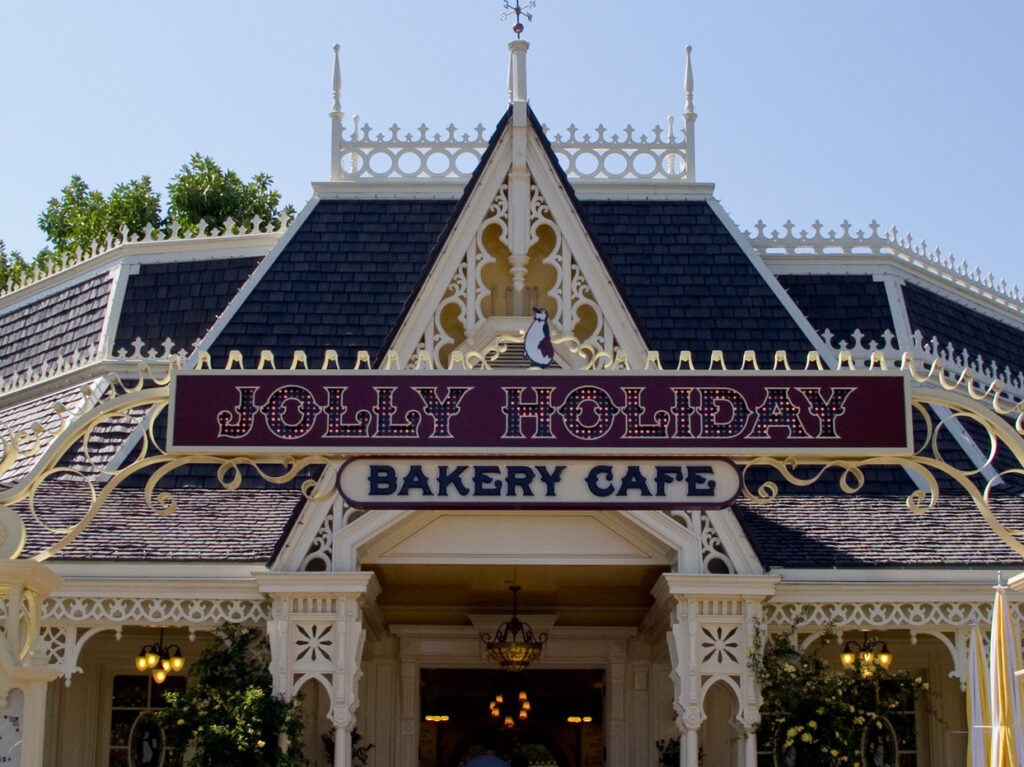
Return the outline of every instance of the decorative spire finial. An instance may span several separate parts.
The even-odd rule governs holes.
[[[692,114],[696,118],[693,102],[693,80],[691,64],[691,58],[692,46],[687,45],[685,49],[686,55],[686,63],[684,80],[684,84],[686,99],[685,110],[684,114],[688,116]]]
[[[684,78],[685,102],[685,108],[683,116],[685,123],[685,141],[686,163],[683,180],[692,182],[696,180],[695,133],[695,122],[697,115],[694,110],[693,97],[693,79],[691,63],[692,46],[688,45],[685,47],[686,63]]]
[[[332,113],[341,111],[340,95],[341,87],[341,76],[339,55],[340,45],[336,43],[333,47],[334,55],[333,89],[334,100]]]
[[[344,115],[341,109],[340,95],[341,87],[341,78],[339,54],[340,44],[333,45],[334,57],[333,84],[333,106],[330,115],[332,126],[331,151],[331,178],[334,182],[342,179],[342,170],[341,166],[343,137],[342,132],[342,123]]]
[[[535,0],[531,0],[525,4],[521,4],[521,0],[516,0],[514,5],[508,0],[504,0],[504,6],[506,11],[501,14],[501,20],[504,21],[514,14],[516,18],[516,22],[513,26],[513,30],[516,34],[518,40],[525,28],[520,18],[525,16],[527,20],[532,21],[532,15],[525,10],[531,8],[535,7]]]

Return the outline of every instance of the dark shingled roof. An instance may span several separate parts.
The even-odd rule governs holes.
[[[855,495],[835,497],[781,497],[763,506],[742,502],[735,504],[735,512],[763,566],[798,568],[943,567],[1021,567],[1024,562],[998,538],[966,496],[942,496],[938,509],[921,515],[912,514],[905,505],[906,496],[871,497]],[[996,508],[998,516],[1008,525],[1020,528],[1024,523],[1024,499],[1001,499]]]
[[[18,447],[21,454],[4,474],[0,475],[0,487],[9,487],[26,474],[52,442],[62,420],[55,407],[62,406],[73,412],[80,410],[85,402],[79,385],[73,385],[13,406],[0,413],[0,430],[6,440],[18,433],[22,434]],[[34,428],[37,424],[41,427],[38,431]]]
[[[99,341],[110,291],[111,281],[109,273],[105,273],[81,282],[66,286],[62,290],[17,307],[0,315],[0,377],[8,377],[13,373],[22,373],[30,366],[36,368],[44,362],[54,362],[59,356],[70,357],[75,351],[83,352],[94,347]]]
[[[838,340],[849,340],[854,330],[859,330],[865,335],[864,346],[872,339],[882,343],[882,332],[895,330],[884,284],[875,280],[871,275],[791,275],[785,274],[776,276],[819,334],[829,329]]]
[[[910,283],[905,283],[903,290],[911,331],[921,331],[926,343],[934,336],[943,350],[948,343],[952,343],[958,356],[965,347],[973,361],[979,354],[984,358],[986,367],[996,360],[1001,370],[1006,366],[1016,373],[1024,366],[1024,331],[1007,323],[1001,322],[969,308],[963,304],[943,297]]]
[[[172,495],[178,506],[176,514],[162,517],[146,506],[142,489],[119,489],[114,491],[106,505],[77,539],[56,555],[57,559],[180,561],[229,561],[264,562],[270,558],[284,529],[303,499],[300,491],[248,490],[173,490]],[[88,504],[88,495],[81,483],[63,481],[49,484],[36,494],[36,508],[40,521],[33,518],[24,504],[14,505],[26,523],[28,539],[23,556],[28,556],[57,540],[57,536],[44,530],[39,521],[51,528],[77,523]]]
[[[144,265],[128,279],[115,338],[114,351],[123,348],[131,352],[133,340],[140,337],[147,348],[158,348],[167,337],[175,342],[175,347],[191,350],[193,342],[203,337],[259,261],[258,257],[179,262]]]
[[[358,349],[376,353],[399,320],[406,301],[419,281],[434,246],[458,203],[452,200],[324,200],[319,202],[210,349],[216,367],[225,364],[228,350],[239,349],[247,361],[258,359],[260,349],[271,349],[277,358],[288,361],[295,349],[307,349],[312,365],[326,347],[336,349],[344,367],[354,364]]]
[[[633,312],[650,347],[659,351],[664,361],[676,359],[680,350],[692,350],[698,363],[706,364],[712,350],[723,349],[728,365],[738,367],[745,349],[756,349],[766,366],[770,366],[772,352],[782,348],[793,358],[800,358],[812,347],[809,340],[709,205],[702,201],[627,201],[579,201],[597,246],[601,249]]]

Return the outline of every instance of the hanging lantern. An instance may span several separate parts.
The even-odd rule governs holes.
[[[494,633],[481,635],[481,639],[486,645],[489,657],[500,665],[505,671],[516,672],[523,670],[540,657],[543,646],[547,639],[547,634],[535,635],[530,625],[519,620],[517,612],[517,594],[521,587],[517,586],[510,586],[513,596],[513,610],[511,619],[498,626]]]

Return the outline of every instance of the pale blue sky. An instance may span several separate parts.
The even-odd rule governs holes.
[[[527,30],[530,102],[543,123],[562,131],[571,122],[589,130],[599,122],[618,132],[627,122],[644,131],[683,109],[683,47],[694,45],[698,179],[717,183],[716,195],[743,229],[764,218],[772,229],[790,218],[802,229],[819,217],[828,230],[848,218],[857,229],[875,218],[1024,287],[1018,235],[1024,162],[1018,147],[1024,127],[1024,55],[1018,37],[1024,22],[1024,2],[836,2],[539,0]],[[44,244],[35,218],[74,172],[105,193],[118,181],[149,173],[160,191],[192,151],[200,151],[247,176],[262,170],[273,175],[285,201],[301,207],[310,194],[309,182],[329,177],[332,43],[342,44],[343,110],[380,129],[398,121],[402,128],[493,125],[505,110],[508,22],[500,22],[501,0],[440,0],[414,4],[395,0],[264,2],[13,2],[0,5],[0,105],[0,238],[30,256]]]

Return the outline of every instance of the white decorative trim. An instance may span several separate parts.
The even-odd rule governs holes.
[[[339,180],[352,182],[392,180],[404,182],[423,179],[463,183],[471,177],[487,148],[486,127],[479,123],[472,133],[459,133],[455,125],[449,125],[443,133],[433,132],[423,123],[413,132],[403,132],[396,123],[385,132],[374,133],[370,124],[360,125],[357,116],[348,135],[342,135],[332,154],[340,155]],[[628,124],[620,134],[605,135],[609,132],[603,125],[598,125],[593,134],[581,132],[574,124],[569,126],[564,137],[560,132],[548,137],[552,150],[570,180],[634,180],[650,183],[681,183],[692,180],[687,163],[688,151],[684,134],[675,135],[674,118],[670,117],[668,131],[655,125],[649,138],[646,134],[636,135],[635,129]]]
[[[113,630],[119,639],[124,626],[187,626],[192,639],[198,630],[208,630],[225,623],[264,626],[270,616],[270,603],[260,594],[247,597],[211,595],[207,597],[182,598],[158,596],[123,597],[119,596],[52,596],[43,600],[40,617],[41,648],[50,667],[56,669],[69,686],[73,674],[82,672],[78,659],[85,644],[94,634]]]
[[[52,596],[43,601],[41,619],[42,625],[72,624],[83,626],[163,625],[167,626],[210,627],[225,623],[260,624],[269,618],[268,606],[263,596],[241,597],[220,597],[212,595],[207,597],[136,597]]]
[[[876,220],[871,222],[867,233],[860,229],[851,235],[851,225],[845,219],[840,226],[841,234],[832,229],[823,235],[823,226],[818,220],[812,225],[813,233],[802,230],[794,235],[792,222],[787,220],[783,227],[784,233],[774,230],[765,235],[766,226],[762,220],[755,225],[756,233],[743,232],[747,239],[775,267],[821,262],[825,258],[833,267],[853,260],[862,265],[866,257],[882,257],[883,261],[908,268],[911,273],[985,301],[1007,313],[1019,322],[1024,318],[1024,296],[1017,285],[1008,285],[1005,279],[997,279],[991,273],[983,274],[978,267],[971,269],[965,260],[957,261],[952,254],[943,255],[938,247],[929,251],[925,240],[915,244],[910,233],[900,236],[895,226],[883,232]]]
[[[905,342],[888,330],[884,331],[878,339],[870,338],[857,328],[852,332],[849,340],[835,336],[827,327],[818,336],[835,360],[841,352],[847,355],[860,367],[871,366],[873,356],[877,365],[882,357],[889,368],[899,368],[904,353],[911,354],[919,370],[927,370],[935,363],[952,371],[969,371],[975,383],[986,387],[997,379],[1002,383],[1004,392],[1024,398],[1024,369],[1012,369],[1005,363],[1001,370],[994,360],[985,360],[980,354],[974,355],[966,348],[956,349],[951,342],[942,347],[936,336],[926,340],[919,330],[914,331]]]
[[[853,626],[894,629],[903,628],[930,628],[945,630],[982,623],[987,625],[990,620],[992,601],[910,601],[906,602],[870,601],[866,596],[864,601],[809,602],[769,601],[765,606],[765,622],[771,626],[821,626],[831,623],[839,627]],[[1024,603],[1013,602],[1010,610],[1018,622],[1024,620]]]
[[[127,225],[123,225],[118,235],[108,234],[104,243],[93,242],[92,250],[85,252],[78,250],[73,255],[65,255],[52,267],[41,268],[37,265],[34,270],[25,272],[19,281],[8,280],[5,286],[0,286],[0,299],[16,295],[22,291],[47,279],[98,258],[137,244],[150,243],[169,243],[196,240],[223,239],[233,241],[242,238],[263,236],[282,233],[291,225],[286,215],[282,216],[277,227],[271,230],[262,228],[265,222],[257,215],[248,223],[236,222],[229,216],[221,225],[211,227],[203,218],[198,224],[199,231],[196,235],[182,228],[177,221],[172,222],[167,232],[148,223],[141,237],[129,232]]]

